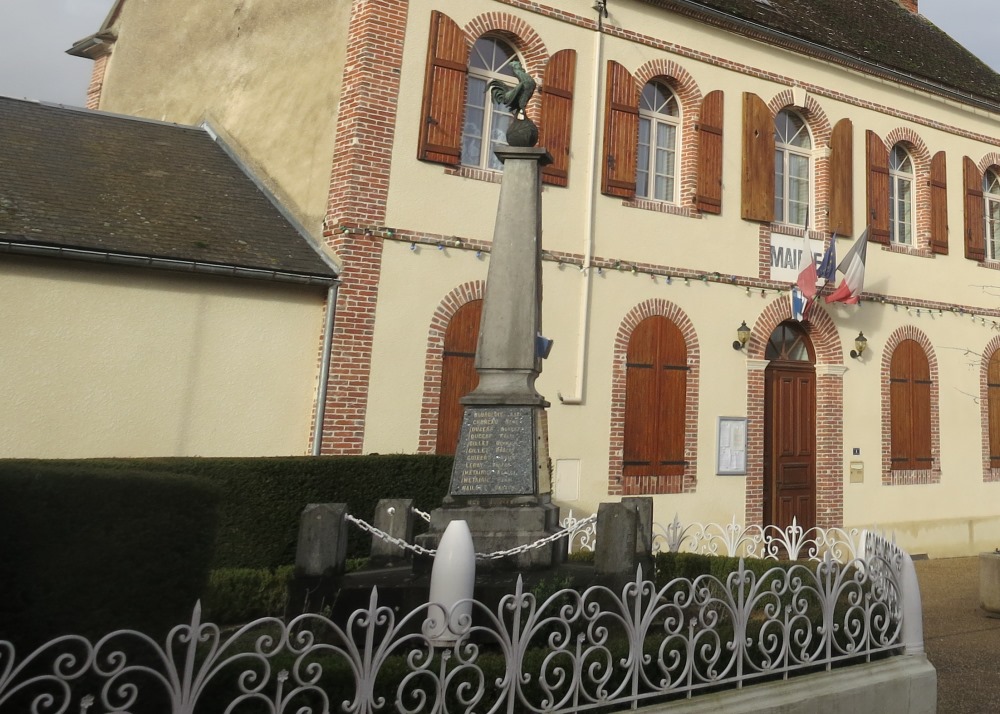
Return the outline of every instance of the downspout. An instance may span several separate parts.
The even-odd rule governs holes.
[[[329,374],[332,351],[332,336],[335,319],[339,283],[334,283],[329,287],[327,297],[327,308],[323,334],[323,346],[317,393],[316,412],[312,441],[312,456],[319,456],[321,451],[323,428],[325,417],[325,410],[329,378]]]
[[[580,303],[579,337],[576,370],[576,381],[573,394],[565,397],[561,392],[556,392],[560,403],[567,405],[582,405],[584,401],[584,394],[589,342],[590,310],[593,279],[591,265],[593,258],[596,228],[596,210],[600,187],[597,174],[602,149],[600,132],[603,118],[601,96],[601,72],[603,61],[603,21],[607,13],[605,0],[597,0],[594,7],[597,12],[597,30],[594,43],[594,54],[595,60],[592,84],[593,110],[593,148],[588,171],[588,178],[590,190],[587,197],[587,223],[584,233],[585,238],[584,255],[581,271],[583,275]]]

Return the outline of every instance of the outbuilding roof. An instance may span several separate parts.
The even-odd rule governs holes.
[[[277,273],[295,281],[297,275],[309,282],[330,282],[337,274],[304,232],[204,128],[176,125],[48,104],[0,97],[0,241],[6,249],[77,256],[134,258],[133,264],[170,266],[173,260],[213,272],[266,276]]]
[[[781,45],[783,38],[799,41],[796,50],[810,52],[809,44],[861,61],[871,69],[885,68],[964,94],[986,99],[995,103],[1000,102],[1000,75],[923,16],[901,6],[897,0],[643,0],[648,3],[692,15],[739,32],[754,34],[754,26],[765,32],[761,38]]]

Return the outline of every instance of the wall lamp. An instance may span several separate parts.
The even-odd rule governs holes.
[[[746,344],[751,333],[750,328],[745,324],[745,319],[737,329],[737,339],[732,345],[734,350],[741,350]]]
[[[852,359],[859,359],[867,348],[868,341],[864,336],[863,332],[859,331],[859,334],[855,340],[855,349],[850,351],[850,355]]]

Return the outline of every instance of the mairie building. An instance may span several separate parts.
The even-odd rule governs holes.
[[[156,272],[157,265],[73,262],[71,225],[62,234],[63,253],[0,251],[0,273],[19,273],[24,310],[45,315],[83,291],[92,306],[81,317],[91,334],[105,331],[101,292],[159,280],[163,311],[184,291],[192,319],[218,338],[204,349],[215,370],[186,391],[182,370],[200,375],[195,343],[179,338],[156,347],[174,355],[124,391],[112,387],[116,374],[73,366],[75,352],[29,339],[37,315],[1,353],[53,371],[44,412],[14,379],[3,456],[454,453],[461,419],[460,398],[477,383],[473,363],[503,167],[493,153],[512,116],[491,100],[490,83],[514,85],[516,61],[538,82],[527,111],[553,161],[543,169],[543,335],[554,342],[537,385],[547,400],[554,501],[579,517],[620,496],[652,495],[656,521],[708,521],[893,530],[908,551],[940,557],[1000,547],[1000,77],[921,15],[917,0],[269,0],[118,0],[102,26],[69,51],[94,63],[87,108],[75,120],[141,124],[204,134],[265,193],[287,223],[286,240],[314,252],[315,263],[275,266],[309,280],[263,281],[194,273]],[[119,400],[74,428],[104,433],[66,449],[59,406],[74,389],[79,410],[111,393]],[[819,281],[816,296],[794,310],[792,288],[810,259],[817,264],[830,252],[843,269]],[[182,424],[192,401],[215,405],[187,441],[158,430],[148,409],[160,409]],[[238,244],[256,229],[230,210],[218,240],[235,242],[215,263],[244,268]],[[108,424],[117,402],[150,427],[125,443]],[[864,241],[863,283],[827,302],[845,278],[845,257]],[[172,248],[179,260],[206,250],[191,216]],[[227,187],[202,186],[206,211],[226,207]],[[142,392],[156,389],[157,373],[176,387],[145,405]],[[61,271],[62,302],[43,301],[54,271]],[[118,252],[129,253],[127,225],[116,228]],[[16,239],[29,246],[38,235],[26,229]],[[141,201],[188,200],[155,193]],[[163,328],[188,334],[165,314]],[[65,109],[37,105],[39,116]],[[233,315],[211,309],[222,299]]]

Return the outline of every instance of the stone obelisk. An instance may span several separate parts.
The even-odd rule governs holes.
[[[477,553],[504,551],[542,539],[558,531],[558,509],[550,500],[551,476],[547,444],[546,409],[549,405],[534,386],[541,369],[541,191],[540,168],[553,160],[544,148],[535,148],[537,129],[529,119],[514,120],[507,134],[509,145],[495,151],[504,167],[475,361],[480,383],[474,391],[461,400],[465,408],[448,496],[443,506],[432,513],[428,543],[434,543],[450,521],[460,519],[468,522]],[[494,563],[520,568],[545,568],[561,561],[565,546],[559,542],[510,556]],[[522,93],[520,111],[527,101]]]

